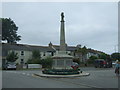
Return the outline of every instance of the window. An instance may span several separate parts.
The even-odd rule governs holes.
[[[43,55],[44,57],[45,55],[45,51]]]
[[[68,53],[68,55],[71,55],[71,53]]]
[[[54,52],[51,52],[51,56],[55,55],[54,54]]]
[[[24,51],[21,51],[21,55],[24,55]]]
[[[21,59],[21,64],[25,63],[24,62],[24,59]]]
[[[21,63],[22,62],[25,60],[21,59]]]
[[[74,51],[74,57],[76,55]]]

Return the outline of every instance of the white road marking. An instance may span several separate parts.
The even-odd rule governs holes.
[[[29,74],[28,72],[27,76],[31,75]]]
[[[3,72],[12,73],[19,74],[29,76],[34,76],[32,74],[28,73],[21,72],[15,71],[5,71]]]
[[[27,73],[22,73],[24,75]]]

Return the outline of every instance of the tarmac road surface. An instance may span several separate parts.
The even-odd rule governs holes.
[[[80,68],[83,70],[91,74],[90,75],[90,76],[81,77],[73,78],[47,78],[34,76],[33,73],[39,73],[39,70],[31,70],[15,71],[3,71],[3,79],[2,77],[3,85],[2,83],[3,88],[118,88],[118,77],[116,77],[114,72],[114,68],[101,69],[97,69],[88,67],[86,68]]]

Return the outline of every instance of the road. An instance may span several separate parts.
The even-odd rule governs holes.
[[[118,77],[116,77],[114,73],[114,69],[113,68],[101,69],[91,68],[93,67],[87,68],[89,67],[85,68],[82,67],[81,70],[85,71],[91,74],[90,75],[90,76],[81,77],[71,78],[47,78],[34,76],[33,73],[39,73],[39,70],[32,70],[16,71],[3,71],[3,88],[118,88]]]

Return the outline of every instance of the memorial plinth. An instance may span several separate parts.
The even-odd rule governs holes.
[[[52,57],[53,59],[53,63],[52,68],[55,69],[72,69],[71,66],[73,61],[73,57],[69,55],[68,55],[64,52],[59,51],[58,54],[57,54]]]

